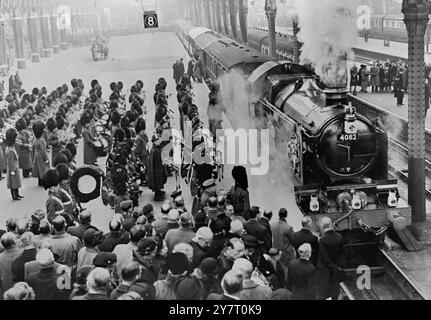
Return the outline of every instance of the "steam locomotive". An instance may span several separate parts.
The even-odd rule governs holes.
[[[348,101],[345,88],[329,88],[309,67],[296,64],[286,60],[278,60],[205,28],[183,20],[175,22],[175,30],[187,51],[199,59],[204,68],[206,77],[215,79],[223,77],[221,83],[223,95],[231,95],[229,101],[236,101],[232,98],[240,89],[240,77],[244,82],[250,119],[260,128],[274,127],[277,148],[285,155],[297,183],[294,191],[297,204],[304,215],[309,215],[317,222],[322,216],[330,216],[340,232],[355,230],[378,238],[384,233],[394,218],[403,217],[410,223],[411,219],[411,207],[401,204],[396,180],[388,178],[388,137],[383,127],[358,113]]]

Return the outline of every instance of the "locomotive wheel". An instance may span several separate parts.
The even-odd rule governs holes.
[[[82,203],[87,203],[92,200],[97,199],[101,194],[101,178],[103,174],[99,168],[95,166],[88,165],[84,165],[75,171],[71,178],[71,185],[70,183],[71,190],[75,197]]]

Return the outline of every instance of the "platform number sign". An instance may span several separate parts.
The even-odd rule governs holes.
[[[154,11],[149,11],[144,13],[144,27],[147,28],[158,28],[159,26],[158,20],[158,16],[156,12]]]

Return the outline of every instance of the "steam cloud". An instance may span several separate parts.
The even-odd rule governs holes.
[[[303,43],[302,51],[300,59],[301,64],[309,63],[315,68],[315,72],[326,82],[329,87],[343,87],[347,86],[347,65],[345,60],[353,56],[351,49],[357,38],[357,30],[355,16],[355,8],[350,1],[340,0],[295,0],[294,10],[298,13],[300,31],[298,35],[298,40]]]

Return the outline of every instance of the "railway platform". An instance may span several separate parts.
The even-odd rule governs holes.
[[[393,93],[369,93],[358,92],[356,97],[369,103],[374,104],[375,108],[382,109],[392,114],[396,117],[400,118],[404,120],[408,120],[408,94],[406,94],[403,101],[404,105],[398,107],[396,103],[396,99]],[[431,131],[431,112],[428,112],[425,120],[426,122],[426,128]]]

